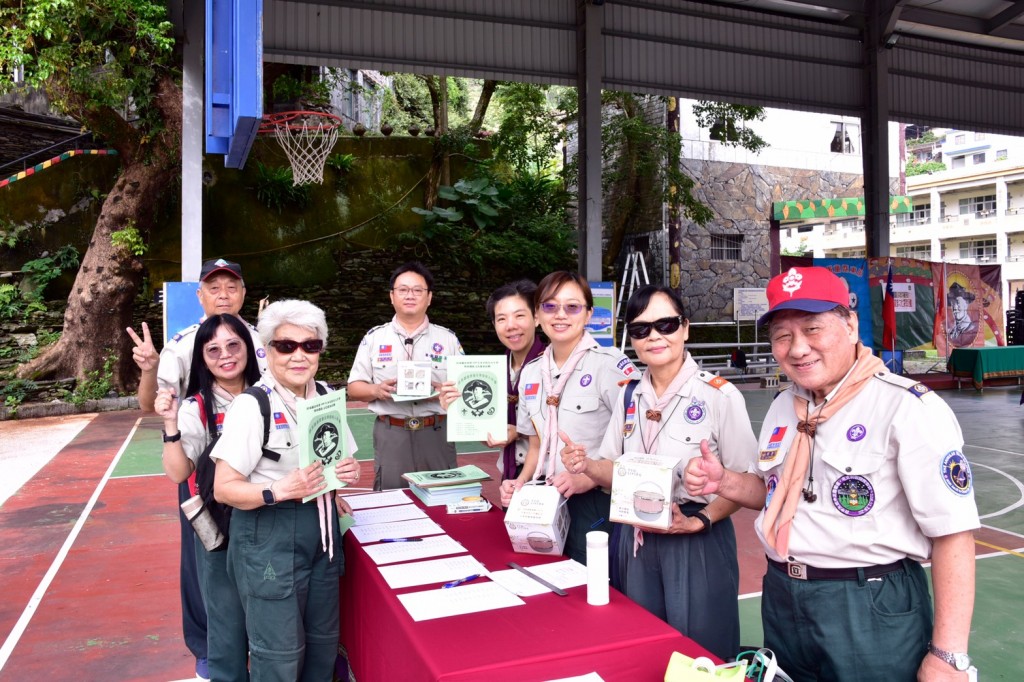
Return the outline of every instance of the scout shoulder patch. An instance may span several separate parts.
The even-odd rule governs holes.
[[[957,449],[946,454],[942,460],[941,473],[944,482],[949,489],[958,495],[965,496],[971,493],[972,485],[972,476],[970,466],[964,454]]]
[[[929,388],[921,382],[886,371],[886,372],[875,373],[875,377],[888,384],[908,391],[919,398],[931,392]]]
[[[706,384],[726,394],[729,394],[737,390],[736,386],[727,380],[710,372],[704,371],[699,371],[696,377]]]

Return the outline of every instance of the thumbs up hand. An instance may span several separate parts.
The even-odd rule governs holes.
[[[724,472],[724,468],[720,460],[711,450],[706,439],[700,442],[701,457],[690,459],[686,467],[683,479],[684,486],[690,495],[701,496],[712,494],[718,491]]]

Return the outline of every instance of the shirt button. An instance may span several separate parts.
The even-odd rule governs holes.
[[[791,555],[791,556],[788,557],[788,561],[793,562],[794,562],[796,561],[795,557]]]
[[[690,437],[686,437],[686,442],[690,442],[691,438]]]
[[[852,468],[850,467],[846,467],[845,471],[848,473],[850,473],[852,470]]]

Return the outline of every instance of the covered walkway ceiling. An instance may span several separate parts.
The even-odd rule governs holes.
[[[590,0],[586,5],[600,5],[600,83],[606,88],[859,116],[869,116],[872,96],[888,95],[888,120],[1024,136],[1024,0]],[[264,60],[276,62],[429,73],[571,85],[578,85],[583,69],[585,13],[577,0],[264,0]]]

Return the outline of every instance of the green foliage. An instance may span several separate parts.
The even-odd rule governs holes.
[[[399,235],[400,248],[412,250],[417,257],[428,253],[434,262],[457,269],[469,269],[478,273],[497,270],[515,275],[538,278],[553,270],[571,268],[574,263],[575,230],[567,218],[566,207],[569,198],[559,178],[525,173],[504,181],[485,175],[469,180],[461,180],[452,187],[440,187],[438,196],[449,205],[428,211],[418,207],[411,210],[424,217],[425,225],[423,231]],[[442,243],[444,248],[431,252],[431,246]]]
[[[909,149],[915,147],[934,143],[939,141],[940,139],[932,130],[928,130],[918,138],[909,138],[905,141]],[[944,135],[941,139],[945,138]]]
[[[36,334],[37,344],[39,348],[44,348],[57,342],[63,333],[60,331],[52,331],[44,329],[37,329]]]
[[[807,255],[809,247],[806,239],[801,239],[799,245],[793,249],[782,249],[781,254],[786,256],[803,257]]]
[[[766,147],[768,143],[745,125],[737,126],[737,123],[746,123],[752,121],[762,121],[767,117],[763,107],[735,105],[719,102],[700,101],[692,108],[698,124],[703,128],[710,128],[711,138],[729,146],[742,147],[755,153]]]
[[[335,153],[328,156],[325,163],[326,166],[341,174],[346,174],[350,172],[354,165],[355,161],[355,156],[351,154]]]
[[[559,114],[549,100],[548,95],[551,87],[524,83],[506,83],[496,90],[495,99],[501,110],[499,129],[493,139],[495,159],[500,163],[507,164],[517,174],[529,172],[538,173],[548,166],[564,136]]]
[[[108,348],[102,369],[86,372],[86,378],[77,382],[74,390],[65,398],[74,405],[80,405],[89,400],[97,400],[106,397],[113,387],[113,366],[116,360],[116,355]]]
[[[16,224],[7,220],[2,220],[0,223],[0,247],[5,247],[13,250],[16,246],[27,238],[27,233],[30,229],[30,225],[24,224]]]
[[[111,233],[111,242],[114,247],[126,255],[141,256],[145,254],[148,248],[140,233],[133,222],[129,221],[128,225],[124,228]]]
[[[145,137],[162,130],[162,116],[155,105],[156,83],[161,77],[175,72],[173,25],[169,20],[167,3],[159,0],[104,0],[100,2],[73,2],[69,0],[23,0],[0,4],[0,92],[16,88],[13,78],[16,66],[23,65],[26,83],[34,87],[45,86],[51,103],[59,109],[80,118],[84,111],[124,110],[126,103],[131,102],[133,125]]]
[[[332,78],[322,78],[317,74],[310,74],[310,80],[301,80],[288,74],[281,74],[274,81],[272,85],[272,94],[276,102],[285,103],[294,103],[299,110],[322,111],[330,111],[330,99],[332,86],[336,79]]]
[[[79,264],[78,250],[72,245],[64,244],[52,255],[45,252],[41,257],[27,262],[22,266],[22,270],[27,274],[28,279],[33,285],[35,295],[42,297],[43,291],[50,282],[58,277],[65,270],[77,268]]]
[[[47,309],[38,296],[31,294],[23,294],[20,288],[12,284],[0,284],[0,320],[9,320],[22,319],[35,311],[44,311]]]
[[[948,170],[944,163],[935,161],[922,162],[918,162],[915,157],[911,157],[906,163],[905,174],[909,177]]]
[[[259,201],[269,208],[277,210],[279,214],[285,207],[292,207],[305,208],[311,202],[311,193],[309,185],[295,185],[291,168],[286,166],[269,166],[257,161],[256,166],[257,174],[255,190]]]
[[[36,383],[30,380],[20,379],[13,379],[0,386],[0,398],[3,398],[4,406],[12,412],[16,414],[18,408],[28,396],[30,392],[34,391],[39,387]]]

